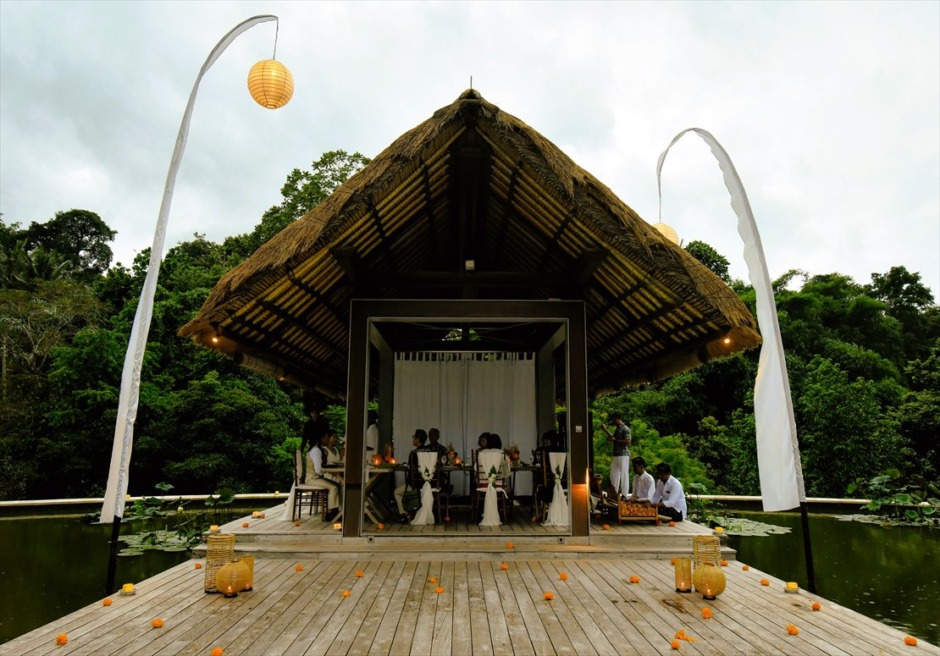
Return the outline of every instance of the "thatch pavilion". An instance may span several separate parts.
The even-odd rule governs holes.
[[[590,431],[587,400],[599,392],[657,380],[760,343],[753,317],[731,289],[702,264],[668,240],[541,134],[470,90],[395,141],[316,208],[286,228],[218,282],[200,312],[179,333],[230,355],[242,364],[347,402],[347,456],[343,536],[360,537],[363,523],[364,443],[368,400],[379,399],[381,439],[405,444],[415,425],[434,426],[439,409],[429,408],[434,419],[421,424],[399,422],[396,395],[403,395],[399,363],[462,357],[490,362],[512,353],[531,363],[531,399],[524,403],[531,430],[518,430],[518,421],[503,428],[520,445],[535,444],[536,435],[555,426],[555,403],[565,404],[571,502],[570,535],[588,535],[587,477]],[[444,440],[472,448],[481,412],[463,410]]]

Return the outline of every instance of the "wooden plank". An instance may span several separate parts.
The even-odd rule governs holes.
[[[480,564],[482,570],[489,573],[497,587],[514,654],[545,654],[554,653],[546,631],[528,595],[523,588],[518,595],[518,573],[512,568],[502,571],[497,563],[485,562]],[[513,561],[514,565],[522,561]],[[491,614],[491,632],[493,627]]]
[[[429,562],[419,562],[417,566],[409,588],[401,606],[401,613],[396,627],[395,634],[389,653],[398,656],[411,653],[412,641],[418,617],[421,600],[428,583]]]
[[[615,643],[610,642],[603,628],[597,624],[594,616],[585,608],[584,601],[579,596],[570,594],[568,589],[560,580],[558,573],[550,563],[545,561],[530,562],[529,566],[537,580],[545,590],[550,586],[562,592],[553,605],[559,619],[568,630],[573,644],[579,654],[595,653],[604,654],[618,653]]]
[[[401,610],[415,579],[418,574],[418,562],[406,562],[401,572],[380,624],[381,628],[375,637],[369,650],[369,654],[389,654],[397,631]],[[364,651],[355,650],[350,653],[357,654],[365,653]],[[358,642],[352,646],[357,647]]]
[[[497,575],[502,572],[494,567],[489,561],[482,561],[478,564],[483,590],[491,641],[495,654],[535,654],[527,637],[517,604],[508,586],[498,586]]]
[[[465,561],[454,563],[453,584],[454,591],[451,624],[452,628],[450,642],[450,649],[446,651],[435,651],[435,653],[456,653],[461,649],[473,654],[471,629],[469,620],[470,616],[470,601],[467,564]]]
[[[442,565],[440,577],[441,586],[446,590],[443,594],[437,595],[437,605],[433,619],[433,634],[430,654],[447,654],[452,653],[454,644],[460,645],[454,642],[454,611],[457,595],[466,592],[458,590],[458,584],[455,569],[455,562],[446,560]]]
[[[492,643],[488,620],[488,611],[479,563],[464,563],[467,571],[467,586],[469,610],[470,648],[471,653],[483,656],[489,656],[494,653],[503,654],[510,653],[507,634],[506,646],[505,650],[496,652]]]
[[[430,656],[434,629],[434,620],[439,594],[434,591],[439,588],[446,592],[445,582],[442,578],[442,563],[434,560],[429,566],[427,573],[427,580],[421,595],[415,627],[411,639],[411,646],[410,653],[414,656]]]
[[[564,614],[560,615],[556,613],[555,602],[562,597],[553,582],[543,581],[543,586],[538,582],[529,566],[529,561],[514,561],[507,572],[521,607],[525,607],[524,616],[526,624],[532,634],[532,627],[541,628],[533,638],[537,653],[555,653],[563,656],[577,654],[577,650],[567,631],[579,632],[578,627],[562,625]],[[549,601],[543,598],[546,591],[552,592],[556,600]],[[589,653],[596,653],[588,644]],[[584,638],[582,631],[578,643]],[[542,627],[536,624],[536,618]],[[548,644],[543,643],[547,637]]]

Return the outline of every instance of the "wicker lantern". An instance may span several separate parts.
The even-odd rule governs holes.
[[[697,535],[693,537],[693,557],[696,568],[704,564],[708,563],[718,566],[721,561],[721,545],[720,538],[713,536],[707,536]]]
[[[692,570],[690,558],[674,558],[675,576],[675,591],[682,593],[689,593],[692,589]]]
[[[376,454],[371,457],[371,463],[372,465],[377,467],[382,465],[383,463],[383,458],[380,454]]]
[[[243,555],[239,558],[239,562],[245,563],[248,571],[248,579],[244,588],[242,589],[245,591],[251,591],[253,588],[254,571],[255,559],[254,555]]]
[[[721,567],[710,563],[706,563],[701,565],[697,565],[693,577],[693,583],[697,591],[701,593],[705,599],[712,600],[718,595],[723,592],[726,586],[726,577]]]
[[[287,104],[293,96],[294,82],[291,74],[285,66],[275,59],[258,61],[250,70],[247,82],[249,91],[256,102],[267,109],[277,109]]]
[[[660,222],[653,225],[664,237],[673,243],[679,245],[679,238],[676,230],[667,224]]]
[[[227,597],[235,597],[240,592],[244,590],[249,582],[251,575],[247,564],[237,559],[235,559],[220,568],[216,576],[216,588]]]

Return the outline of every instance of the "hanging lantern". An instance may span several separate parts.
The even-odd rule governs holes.
[[[275,59],[258,61],[250,70],[247,81],[249,91],[254,100],[263,107],[270,109],[277,109],[287,104],[292,98],[294,87],[293,77],[287,68]]]
[[[708,563],[697,565],[693,577],[693,583],[696,590],[702,594],[705,599],[712,600],[718,595],[723,592],[726,586],[726,577],[721,567]]]
[[[692,589],[692,570],[690,558],[674,558],[675,576],[675,591],[682,593],[689,593]]]
[[[664,237],[673,243],[679,245],[679,238],[676,230],[667,224],[660,222],[653,225]]]
[[[248,565],[242,561],[236,559],[221,567],[216,576],[216,587],[218,591],[223,593],[227,597],[235,597],[240,592],[244,590],[252,577],[249,571]]]

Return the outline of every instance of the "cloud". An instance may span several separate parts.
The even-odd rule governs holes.
[[[236,41],[203,80],[171,214],[168,246],[199,232],[214,240],[252,229],[266,209],[280,200],[279,189],[292,168],[306,168],[326,150],[343,149],[373,156],[473,83],[490,100],[543,133],[652,223],[657,215],[655,160],[676,133],[691,125],[708,129],[725,145],[745,182],[762,234],[772,277],[792,268],[848,274],[860,282],[897,264],[919,272],[935,294],[940,290],[940,6],[935,3],[267,3],[259,9],[280,15],[278,58],[292,68],[297,84],[293,102],[274,113],[248,102],[244,81],[251,64],[272,54],[274,24],[256,26]],[[200,65],[217,39],[256,8],[239,2],[20,3],[0,2],[0,209],[6,221],[43,221],[73,206],[94,211],[119,232],[114,252],[125,263],[150,244],[172,148],[185,102]],[[719,171],[705,145],[688,137],[671,152],[664,171],[664,217],[686,241],[702,239],[730,259],[734,277],[745,278],[741,247]]]

